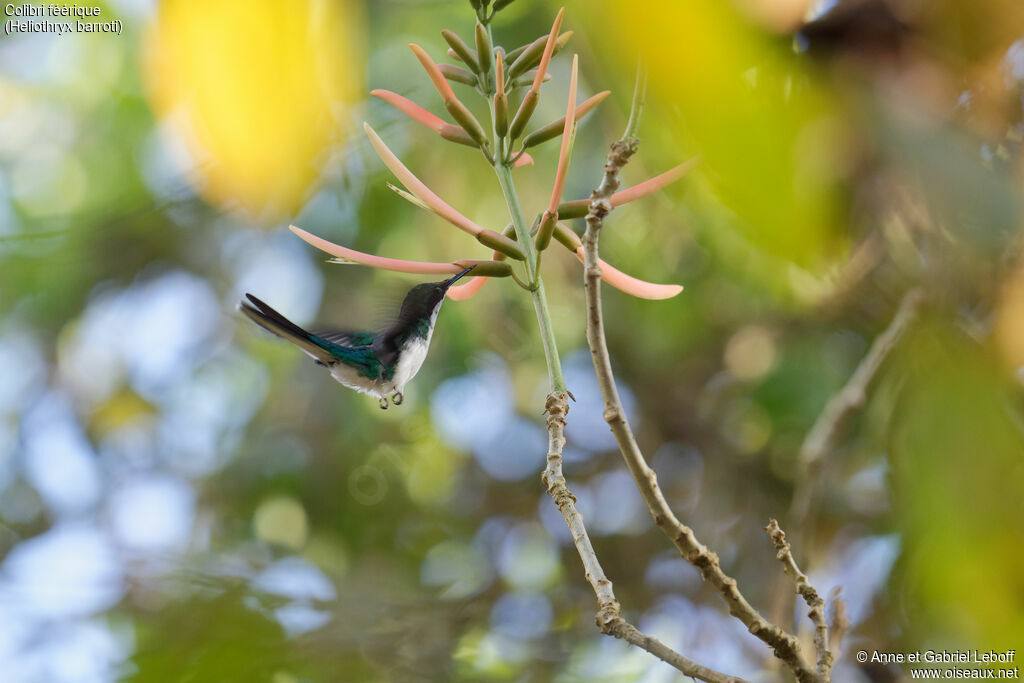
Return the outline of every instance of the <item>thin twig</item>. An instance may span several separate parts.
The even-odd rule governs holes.
[[[845,603],[841,598],[840,593],[840,588],[836,587],[829,598],[832,605],[832,622],[831,629],[830,650],[835,653],[840,653],[842,640],[849,628],[849,621]]]
[[[838,270],[827,294],[815,304],[815,308],[820,311],[833,310],[843,305],[860,284],[882,261],[886,255],[883,233],[879,230],[873,230],[857,245],[853,248],[849,257]]]
[[[803,441],[798,457],[799,471],[789,515],[791,529],[805,530],[815,495],[815,491],[821,464],[832,447],[839,432],[850,416],[865,403],[869,386],[889,354],[895,347],[901,337],[916,317],[923,299],[922,293],[915,288],[904,295],[897,311],[889,325],[876,339],[867,353],[841,390],[830,399]]]
[[[564,431],[569,406],[567,392],[553,392],[548,395],[545,406],[549,441],[547,465],[541,477],[547,491],[564,517],[585,570],[586,577],[595,592],[599,606],[596,622],[603,633],[622,639],[649,652],[688,676],[712,683],[746,683],[743,679],[727,675],[703,666],[685,657],[655,638],[644,634],[621,616],[619,603],[615,597],[612,584],[603,571],[581,516],[575,506],[576,499],[568,488],[562,470],[562,452],[565,444]]]
[[[915,289],[907,292],[903,297],[896,313],[888,326],[876,339],[846,383],[827,403],[803,441],[798,456],[798,469],[787,523],[799,545],[807,548],[811,535],[809,525],[820,481],[823,462],[833,447],[841,428],[855,411],[866,402],[868,388],[886,359],[907,329],[916,318],[923,299],[921,291]],[[777,623],[786,623],[792,611],[791,597],[780,591],[770,614]]]
[[[618,189],[620,170],[637,150],[637,138],[629,137],[614,143],[605,166],[605,173],[600,185],[591,195],[583,241],[585,258],[584,271],[587,308],[587,337],[598,381],[605,404],[604,416],[609,425],[638,488],[656,524],[672,541],[686,560],[698,568],[703,578],[716,588],[728,605],[730,613],[742,622],[751,633],[769,645],[776,656],[790,668],[801,683],[819,681],[820,677],[803,660],[796,637],[768,622],[749,603],[739,590],[736,581],[722,571],[718,557],[698,540],[691,529],[679,521],[669,507],[658,485],[655,472],[648,466],[626,419],[614,380],[604,332],[600,291],[600,268],[598,260],[598,235],[605,217],[612,209],[609,198]]]
[[[833,661],[833,655],[829,648],[829,635],[825,612],[825,602],[809,582],[808,578],[799,568],[793,556],[791,548],[784,531],[780,527],[775,519],[771,519],[768,525],[765,529],[777,551],[777,557],[783,565],[784,570],[793,582],[797,591],[803,598],[810,609],[808,615],[815,628],[814,645],[817,658],[817,671],[824,680],[829,680]]]

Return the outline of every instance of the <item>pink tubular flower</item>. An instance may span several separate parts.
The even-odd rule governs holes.
[[[694,167],[699,161],[699,157],[695,157],[665,172],[624,190],[614,193],[610,198],[611,206],[616,207],[651,194],[680,179]]]
[[[506,97],[504,60],[503,53],[498,51],[495,56],[495,83],[496,91],[495,96]]]
[[[435,87],[441,95],[443,100],[452,100],[457,99],[450,85],[436,64],[430,57],[422,47],[414,43],[410,43],[409,46],[412,50],[428,74]]]
[[[291,224],[288,228],[299,237],[311,245],[338,258],[355,263],[375,268],[398,272],[418,274],[453,274],[459,272],[463,269],[453,263],[423,262],[394,259],[367,254],[341,246],[314,235]]]
[[[560,203],[569,167],[572,145],[572,137],[575,124],[576,103],[578,72],[578,56],[574,54],[573,59],[566,114],[561,143],[558,165],[555,180],[549,205],[548,212],[557,216],[557,209]]]
[[[599,257],[599,264],[601,268],[601,278],[609,285],[634,297],[650,300],[661,300],[674,297],[683,291],[683,287],[679,285],[667,285],[648,282],[633,277],[615,268]],[[448,294],[451,299],[458,301],[467,300],[479,292],[490,278],[479,276],[472,278],[469,282],[451,287]],[[579,246],[575,253],[582,266],[584,260],[583,247]]]
[[[666,285],[647,282],[628,275],[616,269],[603,260],[598,258],[601,271],[601,277],[607,284],[635,297],[651,300],[659,300],[671,298],[683,291],[683,287],[679,285]],[[576,249],[576,255],[581,264],[584,262],[584,251],[582,245]]]
[[[416,121],[439,133],[449,124],[410,100],[389,90],[375,89],[369,94],[384,100]]]
[[[475,236],[485,229],[466,217],[445,202],[433,192],[409,170],[385,144],[379,136],[368,124],[364,122],[364,129],[372,145],[384,163],[412,194],[440,216],[457,227]]]
[[[478,148],[479,144],[472,136],[459,126],[448,123],[406,98],[391,91],[380,89],[372,90],[370,94],[386,101],[413,119],[438,133],[443,139]]]
[[[456,301],[461,301],[466,300],[478,293],[490,278],[481,276],[470,278],[470,281],[464,284],[455,285],[449,288],[447,292],[448,297]]]
[[[601,278],[609,285],[636,297],[653,300],[667,299],[679,294],[684,288],[679,285],[666,285],[646,282],[625,274],[599,258],[598,262],[601,269]],[[572,247],[565,243],[566,248],[574,252],[582,266],[585,258],[582,242],[578,235],[570,230],[566,229],[565,234],[572,243]]]
[[[545,48],[538,66],[534,81],[530,89],[535,92],[539,92],[542,83],[543,83],[554,48],[555,43],[558,39],[559,33],[565,10],[562,6],[556,16],[546,43]]]
[[[611,94],[611,90],[604,90],[592,96],[579,105],[575,111],[575,119],[578,120],[587,114],[597,106],[601,102]]]
[[[680,179],[699,163],[701,157],[697,156],[660,174],[631,187],[613,194],[609,199],[611,207],[617,207],[649,195]],[[578,218],[586,215],[589,204],[588,198],[561,203],[559,213],[564,218]]]

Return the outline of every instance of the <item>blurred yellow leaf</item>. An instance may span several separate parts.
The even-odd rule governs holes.
[[[362,18],[354,2],[327,0],[274,0],[209,0],[198,5],[187,0],[167,0],[160,5],[148,42],[145,65],[153,107],[158,114],[169,118],[176,132],[183,137],[197,163],[195,183],[207,199],[219,204],[240,204],[256,216],[271,217],[296,211],[317,179],[328,148],[338,137],[346,104],[359,89],[363,65],[357,39],[362,33]]]
[[[920,637],[943,633],[960,647],[1013,648],[1024,638],[1024,559],[1020,539],[1024,537],[1024,470],[1024,436],[1013,388],[982,348],[954,334],[945,326],[935,322],[923,326],[903,345],[907,374],[894,420],[891,446],[894,520],[904,539],[904,552],[901,564],[905,605]]]

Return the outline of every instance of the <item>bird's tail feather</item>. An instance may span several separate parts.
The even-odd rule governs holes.
[[[239,306],[239,310],[254,322],[270,332],[275,334],[291,342],[315,359],[325,364],[329,364],[336,360],[333,356],[324,346],[325,342],[292,322],[257,297],[247,293],[246,297],[249,301],[242,301]]]

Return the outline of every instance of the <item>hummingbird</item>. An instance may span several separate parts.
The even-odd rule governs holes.
[[[381,409],[387,409],[390,401],[396,406],[402,403],[405,386],[418,372],[426,357],[437,317],[449,287],[472,270],[472,266],[446,280],[415,285],[405,296],[396,321],[381,332],[324,331],[313,334],[293,323],[254,295],[247,293],[239,308],[248,318],[265,329],[291,342],[314,359],[317,364],[326,367],[337,381],[347,387],[377,397]]]

